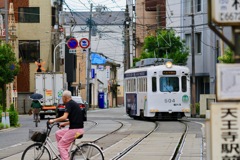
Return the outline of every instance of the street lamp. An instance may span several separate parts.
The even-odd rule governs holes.
[[[55,67],[56,61],[56,51],[57,47],[61,45],[62,44],[66,44],[66,42],[61,42],[55,46],[54,51],[54,67],[53,72],[57,71],[56,70],[56,65]]]

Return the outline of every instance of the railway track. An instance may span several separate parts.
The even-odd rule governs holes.
[[[152,130],[142,137],[141,137],[135,142],[125,149],[119,153],[119,154],[112,158],[112,160],[118,160],[128,153],[129,152],[136,146],[140,143],[152,133],[159,127],[159,125],[156,121],[155,123],[155,126]]]
[[[193,123],[191,125],[195,125],[194,122],[181,120],[177,122],[154,122],[155,125],[148,133],[140,135],[132,141],[126,137],[119,142],[104,150],[105,159],[117,160],[122,159],[134,160],[135,159],[145,159],[149,154],[153,154],[155,157],[147,158],[152,159],[168,159],[175,160],[184,159],[189,152],[188,159],[190,156],[194,157],[194,156],[200,159],[203,159],[203,150],[201,149],[202,145],[200,145],[199,150],[199,154],[195,155],[189,151],[189,148],[185,147],[184,149],[185,145],[189,146],[189,137],[197,137],[191,140],[196,141],[203,140],[199,136],[194,134],[191,126],[189,128],[189,123]],[[167,126],[172,126],[173,126],[169,131],[165,131]],[[150,145],[145,145],[152,142],[154,143]],[[114,148],[119,150],[117,152]],[[174,127],[174,125],[177,126],[179,127]],[[131,137],[131,133],[129,136]]]

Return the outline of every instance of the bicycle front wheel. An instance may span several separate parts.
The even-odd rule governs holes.
[[[89,144],[91,143],[87,144],[84,144],[76,148],[72,154],[72,156],[71,160],[104,160],[104,157],[102,152],[101,149],[93,144]]]
[[[35,143],[26,148],[22,155],[21,160],[50,160],[51,158],[49,150],[44,146],[40,143]]]

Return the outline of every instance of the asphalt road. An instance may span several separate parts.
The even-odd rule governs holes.
[[[11,128],[4,130],[0,130],[0,150],[2,150],[9,147],[15,146],[20,144],[25,143],[29,140],[29,130],[33,130],[35,129],[40,130],[38,129],[43,129],[46,127],[46,123],[47,119],[41,120],[38,127],[35,127],[35,123],[33,121],[33,117],[29,115],[19,115],[19,122],[21,125],[20,127],[16,128]],[[52,118],[53,116],[52,117],[48,117],[48,118]]]

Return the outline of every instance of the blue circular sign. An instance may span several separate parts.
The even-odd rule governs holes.
[[[78,45],[78,41],[74,38],[70,38],[67,42],[67,46],[71,49],[76,49]]]

